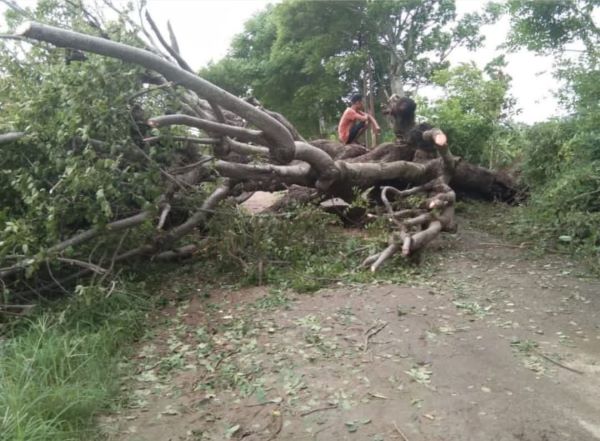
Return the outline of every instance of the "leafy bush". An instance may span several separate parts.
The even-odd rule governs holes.
[[[558,175],[564,166],[564,161],[569,160],[571,141],[576,132],[576,127],[573,120],[555,120],[536,124],[525,131],[522,170],[524,182],[533,189],[539,189]]]
[[[176,109],[177,92],[148,88],[143,81],[146,72],[139,67],[106,57],[87,54],[84,61],[66,61],[66,49],[31,45],[0,39],[0,133],[12,131],[24,132],[25,136],[17,141],[3,144],[0,162],[0,266],[4,268],[26,260],[30,263],[27,276],[33,274],[51,246],[83,230],[103,227],[109,222],[147,210],[155,209],[159,196],[165,192],[165,179],[161,170],[188,152],[184,147],[168,140],[159,144],[146,145],[140,139],[154,133],[144,122],[148,117],[166,113],[166,109]],[[97,35],[98,30],[85,23],[77,3],[41,0],[32,14],[39,20]],[[112,256],[121,238],[115,234],[75,250],[65,249],[63,257],[88,260],[92,249],[100,256]],[[111,39],[135,45],[139,43],[134,32],[121,24],[109,23],[107,29]],[[137,245],[151,234],[145,224],[130,233],[122,246]],[[183,199],[173,211],[183,216],[190,210]],[[51,271],[60,278],[65,266],[51,261]],[[16,26],[21,18],[11,12],[6,14],[9,26]],[[11,295],[17,282],[3,285],[5,298]],[[161,130],[161,134],[180,133],[184,129]]]
[[[569,81],[562,97],[565,106],[573,111],[572,115],[558,120],[537,124],[527,130],[523,156],[523,178],[531,189],[531,200],[518,215],[517,230],[525,234],[536,233],[547,245],[567,247],[579,255],[592,257],[596,266],[600,269],[600,98],[600,72],[579,67],[563,70],[562,75]]]

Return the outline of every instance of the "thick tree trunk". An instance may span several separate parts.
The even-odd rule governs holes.
[[[435,147],[432,160],[415,161],[416,155],[425,150],[409,142],[414,126],[414,107],[410,113],[410,102],[397,95],[390,97],[389,113],[395,120],[396,142],[382,144],[370,151],[359,145],[345,146],[334,141],[322,140],[306,142],[289,122],[280,114],[266,110],[258,102],[242,100],[193,74],[178,53],[175,36],[171,35],[171,46],[160,35],[156,26],[151,26],[169,55],[160,56],[159,48],[151,52],[108,40],[37,23],[28,23],[21,28],[18,36],[30,39],[116,58],[142,66],[157,73],[155,80],[163,88],[174,82],[187,90],[181,101],[183,113],[151,117],[146,124],[155,128],[178,125],[202,130],[207,137],[190,140],[212,146],[215,158],[193,155],[183,163],[172,164],[170,171],[163,171],[169,182],[154,211],[145,211],[125,219],[113,221],[104,228],[97,227],[75,234],[39,253],[0,270],[0,278],[14,277],[26,269],[54,259],[64,259],[64,254],[84,243],[115,232],[131,229],[148,222],[156,223],[156,236],[127,251],[115,250],[112,263],[136,256],[147,256],[158,259],[177,258],[195,253],[197,248],[189,244],[183,245],[178,242],[206,222],[212,212],[222,200],[246,191],[285,189],[295,185],[297,197],[309,202],[335,196],[351,201],[357,189],[374,188],[381,191],[381,197],[391,218],[397,227],[386,250],[366,260],[373,271],[398,250],[407,256],[423,247],[441,232],[455,230],[454,211],[455,190],[491,199],[512,200],[518,190],[511,178],[465,162],[449,154],[444,134],[434,129],[422,134],[423,142]],[[208,180],[217,181],[217,187],[197,211],[191,213],[181,222],[169,223],[171,200],[186,188],[196,186]],[[400,205],[408,192],[387,189],[396,188],[414,188],[409,192],[426,194],[427,198],[423,207],[394,207],[385,195],[396,192]],[[18,142],[24,133],[0,135],[0,142]],[[152,137],[140,141],[149,143],[161,138]],[[181,142],[190,142],[189,137],[183,136]]]

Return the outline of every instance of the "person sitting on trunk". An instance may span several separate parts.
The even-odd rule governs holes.
[[[341,118],[338,127],[338,135],[341,142],[345,144],[350,144],[356,141],[361,134],[370,126],[375,133],[377,133],[381,130],[376,120],[370,115],[363,112],[364,107],[362,95],[357,94],[352,96],[351,101],[351,106],[346,109]]]

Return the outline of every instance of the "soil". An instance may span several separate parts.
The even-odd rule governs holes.
[[[123,383],[128,398],[125,409],[102,419],[110,440],[152,441],[183,440],[276,440],[529,441],[600,440],[600,281],[586,276],[579,266],[560,256],[533,257],[530,252],[477,229],[462,218],[459,234],[442,238],[427,258],[432,268],[410,286],[382,284],[348,286],[341,285],[309,295],[275,292],[263,287],[240,290],[220,289],[206,297],[201,286],[189,286],[199,294],[165,309],[134,360],[138,373]]]

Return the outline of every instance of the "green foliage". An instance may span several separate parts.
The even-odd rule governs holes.
[[[118,286],[110,293],[100,288],[85,288],[75,299],[71,299],[66,307],[63,303],[55,312],[46,312],[27,323],[21,323],[9,337],[0,341],[0,432],[4,441],[49,441],[94,439],[93,420],[97,413],[112,403],[119,390],[118,364],[123,353],[124,344],[141,334],[144,316],[151,305],[148,299],[141,296],[141,285]]]
[[[0,161],[0,259],[3,268],[24,257],[41,261],[51,245],[80,231],[96,227],[101,228],[109,222],[155,206],[158,197],[164,190],[164,179],[159,170],[180,152],[169,141],[146,149],[149,161],[139,155],[140,138],[152,133],[143,123],[147,117],[172,109],[176,100],[165,92],[152,92],[132,100],[132,96],[143,90],[143,69],[113,59],[87,54],[85,61],[66,61],[67,50],[45,46],[31,46],[18,42],[0,40],[0,132],[23,131],[27,136],[17,141],[3,145]],[[96,35],[98,30],[85,23],[76,2],[44,0],[31,13],[36,19]],[[139,41],[134,33],[121,23],[110,23],[106,26],[111,39],[137,45]],[[97,251],[111,256],[119,237],[106,241]],[[8,26],[16,26],[24,18],[9,10],[7,17]],[[147,231],[142,227],[128,236],[128,241],[140,240]],[[64,257],[77,257],[74,250],[66,250]],[[3,261],[12,255],[8,265]],[[143,102],[143,111],[138,107]]]
[[[393,260],[375,275],[358,267],[368,253],[373,253],[386,243],[389,232],[387,228],[372,227],[363,237],[345,234],[338,225],[338,219],[316,208],[300,207],[284,215],[249,215],[238,209],[232,208],[219,213],[211,220],[210,228],[212,240],[206,254],[213,257],[208,261],[203,261],[199,264],[212,280],[217,276],[245,285],[268,284],[276,287],[292,289],[299,292],[311,292],[334,283],[368,282],[376,280],[404,281],[411,271],[400,259]]]
[[[536,52],[561,51],[568,45],[577,42],[582,43],[588,52],[597,54],[600,43],[600,32],[594,18],[600,10],[600,2],[596,0],[556,0],[542,1],[520,0],[508,0],[503,7],[510,14],[511,24],[511,31],[508,43],[513,47],[525,47]]]
[[[574,111],[572,115],[563,119],[535,125],[527,133],[528,142],[524,149],[523,177],[532,190],[531,201],[518,219],[518,230],[525,234],[531,227],[550,246],[566,247],[582,255],[595,256],[595,264],[600,268],[600,171],[600,71],[578,67],[561,70],[562,74],[568,82],[562,97],[564,105]]]
[[[523,153],[522,171],[524,180],[529,187],[535,190],[541,188],[560,173],[565,160],[571,159],[571,141],[576,133],[576,127],[573,119],[555,120],[536,124],[527,129],[525,133],[525,147]]]
[[[462,64],[454,68],[437,71],[433,78],[435,84],[445,90],[442,98],[420,107],[420,113],[427,117],[430,122],[447,133],[450,145],[453,153],[475,163],[479,163],[493,168],[510,164],[515,158],[519,144],[513,141],[520,135],[509,123],[509,119],[514,113],[514,99],[507,94],[511,79],[500,70],[504,65],[504,60],[499,58],[490,63],[483,72],[473,64]]]
[[[531,190],[531,199],[516,218],[514,231],[524,237],[537,237],[545,247],[568,249],[587,258],[598,269],[600,265],[600,136],[600,70],[598,66],[598,48],[600,44],[600,33],[593,19],[600,11],[599,0],[576,0],[537,2],[511,0],[505,5],[511,20],[512,32],[508,43],[513,48],[525,47],[540,53],[555,53],[558,61],[557,77],[566,84],[560,94],[562,106],[572,114],[560,119],[535,125],[526,131],[523,153],[523,177]]]
[[[335,126],[344,108],[343,98],[364,89],[363,81],[371,65],[374,96],[384,99],[384,90],[389,90],[392,82],[398,80],[408,89],[429,81],[432,73],[446,65],[444,61],[454,47],[462,45],[472,49],[481,44],[479,25],[493,18],[472,14],[457,22],[454,0],[400,1],[367,1],[363,0],[307,2],[290,0],[269,7],[246,22],[244,32],[235,38],[228,56],[219,62],[211,64],[200,72],[202,76],[230,91],[240,95],[253,94],[267,107],[283,114],[306,136],[322,135],[321,130],[331,131]]]
[[[128,143],[129,119],[126,101],[129,93],[139,87],[139,70],[102,57],[90,57],[85,63],[74,63],[68,66],[63,63],[41,65],[36,62],[24,64],[8,63],[0,89],[5,91],[2,125],[27,132],[27,139],[4,146],[0,164],[2,171],[0,176],[1,184],[7,191],[1,195],[2,206],[13,208],[11,215],[27,223],[49,242],[55,241],[72,224],[86,225],[105,223],[122,207],[142,207],[157,196],[156,176],[140,174],[138,170],[126,167],[121,154],[115,151],[99,152],[89,143],[89,139],[98,139],[113,145]],[[47,220],[42,225],[34,221],[41,218]],[[75,138],[81,139],[80,146],[74,143]],[[43,75],[43,81],[37,75]]]

